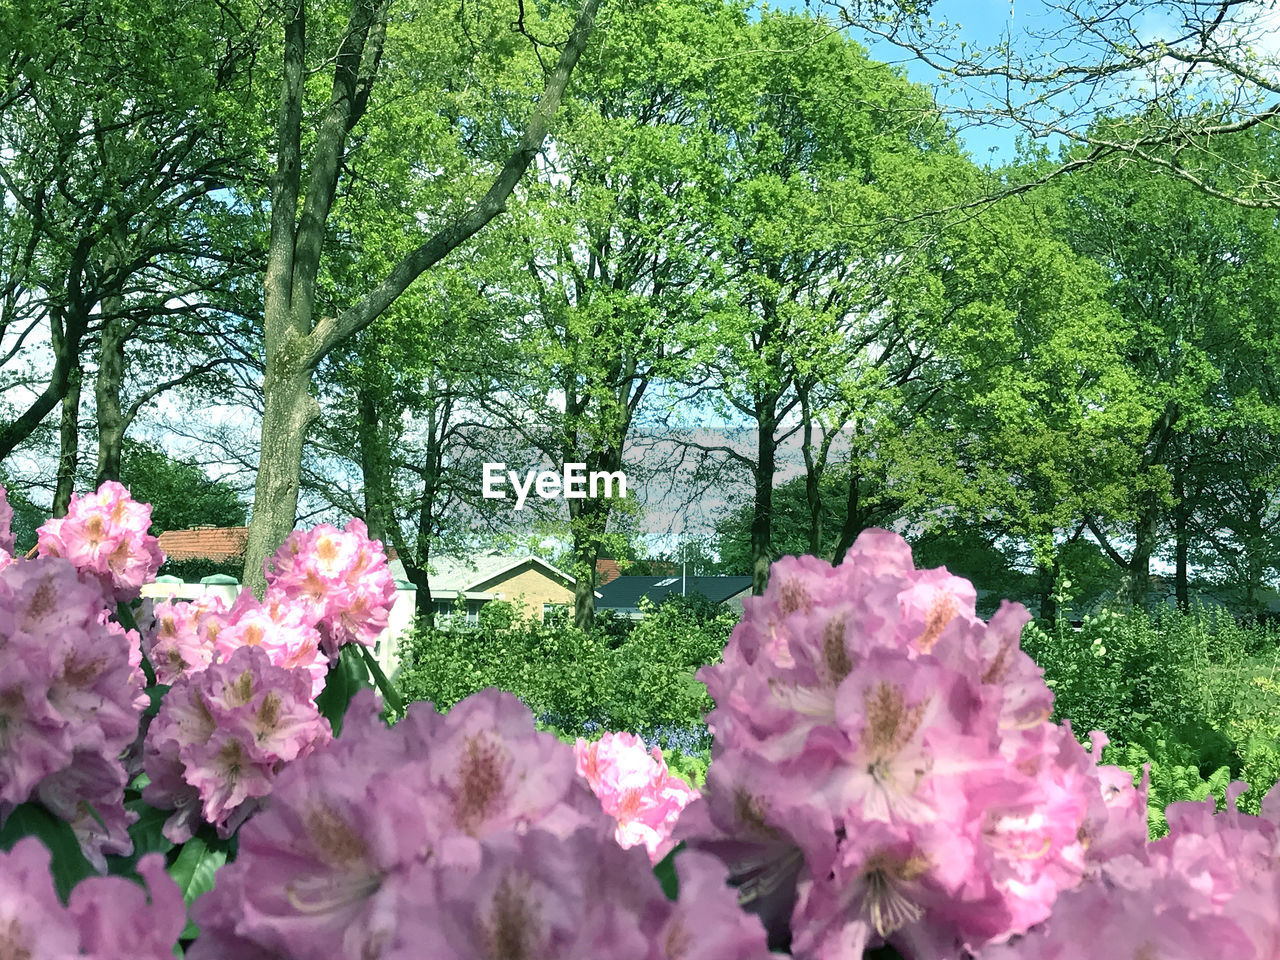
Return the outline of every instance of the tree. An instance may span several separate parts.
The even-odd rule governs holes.
[[[237,490],[226,483],[211,479],[194,460],[173,458],[154,445],[126,439],[123,446],[121,481],[129,490],[134,500],[152,505],[151,533],[156,534],[171,530],[183,530],[201,526],[227,527],[245,525],[246,507]]]
[[[1274,372],[1280,349],[1274,277],[1280,251],[1272,213],[1222,203],[1184,182],[1149,179],[1134,165],[1098,164],[1062,183],[1062,233],[1077,251],[1098,261],[1111,279],[1108,296],[1130,334],[1125,363],[1142,384],[1149,427],[1138,448],[1142,473],[1132,495],[1133,527],[1121,528],[1133,545],[1131,551],[1117,541],[1117,528],[1090,514],[1090,530],[1124,573],[1124,596],[1142,602],[1153,557],[1172,533],[1178,597],[1187,602],[1188,556],[1214,541],[1225,547],[1233,525],[1256,530],[1244,537],[1264,552],[1268,544],[1257,525],[1267,513],[1267,477],[1277,469],[1276,425],[1280,420]],[[1180,159],[1211,180],[1237,164],[1274,153],[1278,139],[1271,131],[1255,131],[1226,139],[1210,154]],[[1259,582],[1260,569],[1255,559],[1241,566],[1241,583]],[[1105,126],[1130,126],[1130,121],[1109,121]]]
[[[941,313],[927,378],[936,397],[913,423],[898,422],[903,432],[880,452],[892,466],[888,483],[916,517],[933,529],[960,524],[995,524],[1004,535],[1026,543],[1041,578],[1041,613],[1052,621],[1051,601],[1061,545],[1080,538],[1089,514],[1129,517],[1134,487],[1149,482],[1136,447],[1153,420],[1142,384],[1124,362],[1132,337],[1108,302],[1105,271],[1047,233],[1043,213],[1030,203],[1013,198],[985,209],[965,223],[955,223],[932,249],[936,290],[917,301]]]
[[[394,46],[400,35],[391,29],[391,0],[352,0],[343,30],[332,52],[323,51],[333,83],[311,146],[303,190],[302,129],[309,59],[314,63],[316,51],[307,39],[308,4],[298,0],[287,9],[284,27],[284,58],[275,136],[275,172],[272,179],[270,234],[263,287],[264,402],[259,467],[242,579],[259,593],[265,586],[261,565],[294,525],[304,440],[320,409],[311,392],[314,371],[327,354],[378,318],[416,279],[504,211],[507,200],[544,141],[550,123],[593,26],[599,0],[585,0],[536,105],[529,112],[521,136],[482,197],[456,213],[446,212],[444,222],[359,298],[333,315],[316,316],[317,281],[324,258],[327,223],[350,146],[349,138],[368,109],[390,37],[389,61],[394,64],[409,52]],[[462,116],[454,119],[454,136],[465,138],[475,121]],[[525,30],[524,19],[507,18]],[[412,212],[405,217],[406,226],[414,224]]]
[[[210,195],[242,176],[250,153],[243,112],[225,109],[240,101],[258,37],[242,24],[238,3],[197,4],[176,17],[170,9],[140,0],[111,5],[35,0],[0,15],[12,45],[0,73],[0,178],[6,214],[0,229],[0,363],[12,371],[4,388],[25,387],[34,395],[12,406],[0,428],[0,460],[10,455],[63,400],[64,467],[57,501],[65,502],[77,452],[75,438],[85,347],[94,335],[117,341],[138,324],[198,311],[182,298],[200,300],[204,291],[223,285],[230,264],[207,252],[193,224],[226,208]],[[15,375],[11,366],[46,328],[53,359],[50,370],[36,364]],[[109,409],[103,411],[108,434],[114,426]]]
[[[1280,207],[1280,179],[1273,154],[1258,163],[1238,156],[1207,173],[1196,154],[1213,152],[1225,137],[1271,129],[1280,110],[1280,85],[1274,80],[1277,61],[1271,37],[1274,28],[1267,5],[1219,0],[1189,3],[1178,0],[1116,0],[1102,5],[1076,0],[1044,4],[1034,17],[1013,19],[997,44],[985,46],[964,41],[958,25],[930,20],[927,3],[896,17],[877,16],[874,8],[844,0],[823,0],[835,23],[896,45],[955,84],[951,114],[957,124],[1000,122],[1041,139],[1054,136],[1077,148],[1034,180],[1004,186],[999,192],[1022,191],[1061,173],[1082,169],[1100,160],[1139,161],[1144,169],[1179,179],[1205,194],[1249,208]],[[1141,117],[1141,124],[1114,126],[1095,122],[1104,115]]]
[[[886,65],[870,62],[861,49],[813,18],[767,13],[752,30],[750,46],[780,54],[739,59],[737,77],[719,102],[718,120],[734,148],[728,209],[717,225],[730,286],[713,332],[719,351],[704,367],[705,388],[718,392],[722,417],[752,425],[755,449],[749,454],[724,446],[715,449],[749,473],[753,488],[752,571],[754,592],[763,592],[772,555],[773,487],[779,448],[818,416],[816,386],[825,383],[847,419],[858,407],[848,368],[874,366],[880,350],[889,350],[895,335],[882,309],[887,297],[885,284],[913,237],[884,233],[878,226],[889,214],[911,208],[933,157],[955,152],[936,119],[927,92],[908,83]],[[816,460],[808,471],[819,484]],[[842,424],[830,422],[828,436]]]
[[[709,352],[707,315],[718,309],[722,276],[711,229],[726,201],[726,141],[711,128],[713,102],[730,71],[720,55],[734,49],[744,25],[739,9],[722,4],[709,16],[705,3],[681,1],[637,10],[611,31],[606,55],[584,63],[561,130],[550,142],[521,218],[512,221],[513,260],[521,266],[529,307],[515,338],[521,346],[520,364],[529,373],[525,402],[506,411],[512,425],[548,463],[584,463],[587,474],[626,472],[632,486],[655,464],[623,461],[628,442],[651,387],[687,378],[697,358]],[[610,496],[589,493],[581,499],[566,498],[573,557],[570,570],[575,579],[575,625],[590,630],[594,616],[595,565],[617,510]]]

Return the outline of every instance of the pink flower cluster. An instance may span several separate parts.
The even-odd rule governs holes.
[[[149,534],[151,507],[132,500],[127,489],[118,483],[110,481],[103,484],[94,494],[72,495],[67,514],[62,518],[49,520],[37,530],[39,556],[65,557],[81,572],[99,577],[108,595],[119,601],[131,601],[138,597],[142,585],[152,581],[164,559],[158,539]]]
[[[1226,811],[1215,815],[1213,798],[1203,803],[1174,803],[1166,809],[1171,832],[1157,842],[1136,846],[1103,862],[1097,875],[1059,897],[1051,918],[1025,936],[983,951],[980,960],[1070,960],[1082,956],[1082,939],[1092,960],[1127,960],[1158,957],[1162,960],[1271,960],[1280,954],[1280,790],[1273,788],[1263,802],[1261,818],[1237,812],[1233,802],[1244,784],[1232,785]]]
[[[159,684],[172,685],[182,678],[205,668],[212,662],[216,637],[222,626],[220,615],[226,613],[226,606],[217,595],[206,595],[190,601],[158,601],[153,605],[153,627],[144,634],[145,651]]]
[[[699,671],[717,705],[708,718],[715,739],[704,799],[688,807],[674,835],[721,857],[731,869],[745,905],[762,916],[775,942],[789,941],[796,957],[859,960],[865,949],[889,942],[907,957],[951,958],[1022,932],[1048,916],[1059,892],[1077,886],[1100,851],[1145,834],[1145,809],[1119,793],[1106,803],[1096,766],[1065,728],[1048,722],[1053,700],[1038,668],[1018,646],[1026,610],[1006,602],[988,625],[975,616],[973,586],[943,570],[916,570],[906,541],[886,531],[866,531],[835,569],[817,558],[785,558],[774,565],[766,595],[749,601],[721,663]]]
[[[324,651],[331,658],[337,657],[338,648],[350,642],[371,646],[379,634],[387,628],[389,612],[395,598],[395,584],[379,541],[370,541],[365,523],[353,518],[342,531],[326,523],[306,531],[295,531],[264,565],[269,595],[305,610],[308,618],[319,630]]]
[[[90,861],[105,870],[105,853],[126,854],[133,848],[126,830],[134,818],[122,805],[127,776],[120,757],[136,736],[143,701],[141,675],[131,664],[131,642],[121,627],[105,621],[105,598],[100,580],[81,580],[72,564],[57,557],[11,563],[0,571],[0,767],[0,824],[22,803],[34,798],[73,826]]]
[[[165,836],[177,844],[190,838],[202,819],[217,826],[220,836],[227,837],[260,805],[284,765],[304,756],[330,739],[332,732],[312,701],[310,678],[303,672],[275,666],[263,650],[249,646],[236,649],[227,659],[178,679],[167,693],[147,735],[142,765],[151,782],[143,789],[143,799],[156,808],[176,810],[164,827]]]
[[[155,604],[156,629],[147,642],[147,651],[160,683],[172,683],[182,676],[230,656],[238,648],[249,645],[264,650],[274,665],[307,673],[313,697],[323,691],[330,663],[341,645],[350,642],[370,644],[385,629],[396,587],[378,541],[370,541],[363,523],[354,519],[343,532],[329,525],[291,534],[268,563],[268,587],[261,603],[248,591],[242,592],[228,611],[215,597]]]
[[[681,779],[670,775],[660,749],[656,746],[648,753],[642,740],[632,733],[604,733],[600,740],[594,742],[578,739],[574,747],[578,774],[584,777],[606,812],[618,822],[614,837],[623,848],[644,844],[652,863],[658,864],[675,845],[670,836],[681,811],[700,794]]]
[[[644,853],[620,848],[612,838],[615,825],[576,773],[572,750],[548,734],[536,732],[530,710],[510,695],[490,689],[467,698],[442,717],[428,704],[412,704],[403,720],[390,730],[380,721],[378,699],[366,690],[351,702],[340,739],[285,768],[278,778],[270,805],[241,828],[237,860],[220,869],[214,891],[195,902],[192,914],[203,934],[188,953],[190,960],[255,960],[316,957],[390,960],[549,957],[565,960],[684,958],[688,960],[764,960],[768,955],[760,922],[739,910],[718,862],[702,855],[681,858],[682,897],[677,905],[666,901]]]
[[[15,548],[14,536],[11,529],[13,514],[12,508],[7,501],[7,492],[3,485],[0,485],[0,570],[9,564],[13,559],[12,555]]]
[[[166,835],[176,842],[191,835],[203,817],[227,836],[263,802],[282,766],[306,754],[330,734],[313,703],[324,688],[331,659],[343,642],[370,642],[384,627],[396,591],[379,543],[368,539],[363,524],[354,520],[345,533],[329,526],[292,534],[271,560],[276,566],[262,602],[245,590],[228,610],[215,598],[157,603],[154,628],[146,646],[159,683],[173,684],[148,735],[143,767],[153,781],[143,794],[150,804],[177,811],[166,826]],[[248,684],[254,695],[239,696],[236,684]]]
[[[121,877],[88,878],[75,887],[65,908],[59,901],[50,878],[50,854],[40,841],[30,837],[20,840],[9,853],[0,852],[0,956],[7,958],[40,958],[44,960],[85,957],[97,960],[170,960],[187,918],[183,898],[175,882],[165,873],[163,858],[155,853],[139,859],[138,872],[146,880],[147,890]]]

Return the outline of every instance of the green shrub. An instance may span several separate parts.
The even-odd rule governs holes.
[[[1178,761],[1176,755],[1180,748],[1178,744],[1168,744],[1173,753],[1152,755],[1141,745],[1129,744],[1122,747],[1107,746],[1103,753],[1103,762],[1124,768],[1135,776],[1135,784],[1141,779],[1143,766],[1149,764],[1150,774],[1147,800],[1149,835],[1153,840],[1167,834],[1169,826],[1164,813],[1168,805],[1175,802],[1202,801],[1212,794],[1220,810],[1224,807],[1226,790],[1232,778],[1230,769],[1224,765],[1205,776],[1196,765]]]
[[[710,750],[708,749],[696,754],[688,755],[678,752],[664,752],[664,758],[671,774],[681,779],[700,790],[704,788],[706,779],[706,774],[710,761]]]
[[[1030,623],[1024,634],[1024,647],[1044,670],[1046,680],[1055,693],[1055,720],[1070,720],[1078,738],[1098,728],[1113,741],[1106,758],[1137,773],[1143,763],[1152,763],[1152,828],[1164,830],[1163,810],[1166,803],[1215,795],[1221,800],[1228,782],[1239,778],[1255,786],[1240,798],[1240,809],[1256,813],[1263,795],[1280,777],[1280,685],[1274,678],[1278,664],[1275,631],[1259,624],[1241,625],[1226,611],[1195,606],[1189,613],[1164,608],[1148,615],[1140,610],[1108,611],[1084,619],[1082,629],[1072,630],[1063,618],[1052,632]],[[1065,610],[1069,596],[1064,588],[1059,602]]]
[[[703,684],[694,677],[699,667],[719,661],[736,620],[732,612],[675,599],[651,610],[635,625],[626,641],[612,653],[608,714],[616,730],[627,730],[649,738],[656,735],[660,727],[683,728],[700,725],[713,705]]]
[[[736,619],[730,611],[678,598],[648,611],[647,616],[630,627],[621,641],[621,631],[584,633],[568,625],[549,626],[521,621],[507,606],[492,602],[481,609],[478,626],[460,632],[417,627],[401,646],[401,667],[396,679],[406,700],[432,700],[441,711],[476,691],[493,685],[515,694],[528,704],[542,724],[570,740],[594,727],[635,733],[672,751],[699,750],[710,743],[702,718],[712,705],[704,686],[693,675],[701,665],[718,662]]]
[[[498,610],[491,617],[482,617],[478,628],[453,632],[417,626],[401,647],[401,667],[396,679],[406,700],[431,700],[442,712],[474,692],[493,686],[513,693],[531,707],[536,716],[550,716],[557,727],[575,730],[588,721],[602,721],[608,678],[607,650],[597,639],[569,626],[547,627],[538,622],[506,621]]]

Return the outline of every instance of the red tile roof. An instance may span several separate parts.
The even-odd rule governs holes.
[[[616,560],[609,558],[600,558],[596,560],[597,585],[601,586],[610,582],[620,576],[620,570]]]
[[[219,562],[228,562],[243,559],[247,538],[247,526],[220,528],[202,528],[164,532],[159,535],[160,546],[169,560],[179,561],[201,559]]]

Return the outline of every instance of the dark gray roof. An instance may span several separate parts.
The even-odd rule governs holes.
[[[690,576],[683,578],[679,574],[672,576],[621,576],[597,588],[596,609],[632,609],[638,607],[641,597],[646,597],[656,605],[671,594],[680,595],[683,587],[684,593],[690,595],[699,594],[714,603],[720,603],[751,588],[752,578],[748,576]]]

